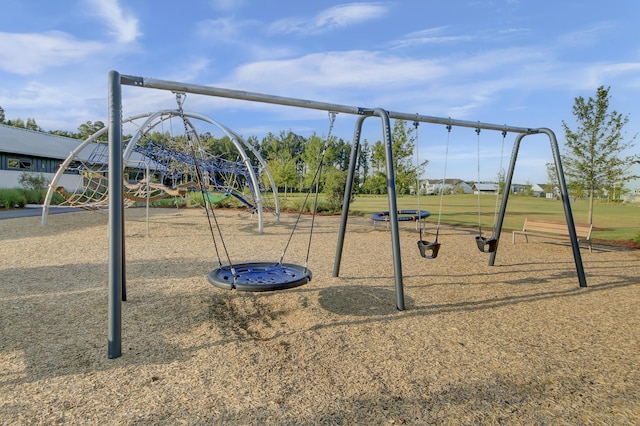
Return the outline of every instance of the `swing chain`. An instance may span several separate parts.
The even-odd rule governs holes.
[[[335,121],[337,114],[337,112],[333,111],[328,111],[329,121],[330,119],[330,125],[328,130],[327,141],[328,142],[329,142],[331,137]]]
[[[178,107],[178,111],[181,119],[182,119],[188,144],[192,148],[192,135],[187,124],[187,120],[184,111],[183,106],[186,99],[187,94],[183,92],[179,92],[175,91],[177,92],[172,92],[175,94]]]
[[[313,188],[313,184],[315,181],[315,196],[313,208],[308,242],[304,267],[305,273],[308,267],[308,262],[310,255],[312,239],[318,205],[319,195],[319,188],[322,170],[327,149],[327,147],[330,141],[337,113],[334,111],[328,111],[328,114],[330,122],[326,142],[323,147],[319,162],[312,180],[312,184],[306,194],[303,202],[288,238],[279,260],[278,264],[282,265],[289,246],[300,222],[302,214]]]
[[[186,93],[176,91],[175,93],[179,115],[183,122],[186,137],[190,150],[193,164],[200,188],[211,235],[219,266],[223,266],[219,248],[215,236],[214,228],[211,219],[213,217],[222,248],[222,250],[226,256],[229,267],[234,279],[234,284],[239,276],[238,275],[230,257],[229,252],[226,246],[218,220],[212,205],[208,200],[204,173],[200,168],[198,159],[193,142],[193,137],[197,138],[197,134],[192,127],[190,128],[188,120],[185,114],[183,106],[186,99]],[[204,151],[198,140],[196,140],[200,152],[204,155]]]

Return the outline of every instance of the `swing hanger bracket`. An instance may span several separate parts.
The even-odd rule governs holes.
[[[369,108],[365,108],[359,107],[357,109],[357,114],[360,115],[367,116],[371,116],[374,114],[374,110]]]
[[[171,93],[174,93],[176,97],[176,101],[178,105],[180,111],[182,111],[183,106],[185,99],[186,101],[186,96],[187,96],[185,92],[178,91],[174,91]]]

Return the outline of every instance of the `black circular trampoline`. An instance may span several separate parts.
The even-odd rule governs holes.
[[[285,263],[261,262],[255,262],[251,263],[246,263],[223,266],[213,270],[208,275],[208,279],[210,283],[219,288],[231,290],[248,291],[256,292],[265,291],[270,291],[293,288],[307,283],[311,280],[312,276],[311,270],[306,267],[298,265]]]
[[[398,217],[398,221],[414,221],[426,218],[430,216],[430,212],[423,210],[397,210]],[[388,222],[390,211],[385,211],[383,212],[378,212],[371,215],[371,220],[376,221],[383,221]]]

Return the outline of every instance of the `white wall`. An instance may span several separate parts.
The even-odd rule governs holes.
[[[0,188],[20,188],[21,186],[18,182],[19,177],[23,171],[0,170]],[[77,187],[80,179],[78,175],[63,175],[58,183],[58,186],[62,186],[69,191],[74,191]],[[54,173],[41,173],[49,182],[54,178]]]

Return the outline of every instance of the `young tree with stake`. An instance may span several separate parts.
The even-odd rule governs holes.
[[[610,98],[609,93],[610,87],[599,86],[596,92],[596,97],[585,100],[582,96],[575,98],[573,113],[576,119],[577,128],[573,131],[566,122],[562,122],[565,133],[566,143],[566,152],[563,159],[565,173],[573,183],[581,185],[589,195],[589,204],[588,223],[593,225],[593,209],[595,193],[600,189],[613,183],[625,180],[624,172],[628,164],[635,160],[636,156],[623,154],[634,146],[635,134],[629,141],[625,141],[624,132],[624,127],[629,121],[628,116],[624,116],[616,111],[609,111]]]

